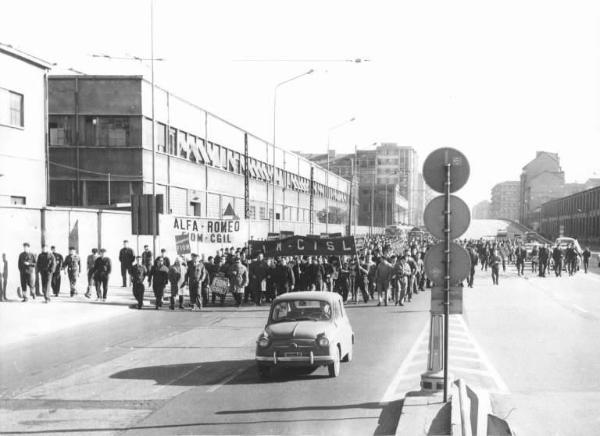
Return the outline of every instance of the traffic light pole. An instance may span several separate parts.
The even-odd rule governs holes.
[[[445,249],[444,276],[444,334],[443,371],[444,375],[443,390],[443,401],[447,403],[448,389],[448,366],[449,318],[450,294],[450,261],[451,263],[450,248],[451,238],[450,229],[451,211],[450,213],[451,175],[451,164],[447,163],[445,167],[446,174],[445,191],[444,229],[445,239],[444,237]]]

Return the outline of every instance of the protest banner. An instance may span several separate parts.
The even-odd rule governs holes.
[[[352,255],[356,254],[356,249],[354,237],[328,238],[312,238],[300,236],[295,236],[275,241],[248,241],[251,254],[255,254],[261,252],[268,257],[302,255]]]

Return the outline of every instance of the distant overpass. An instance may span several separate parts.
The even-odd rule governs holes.
[[[526,227],[513,221],[498,219],[473,219],[467,231],[461,238],[472,239],[479,239],[486,236],[496,236],[499,231],[506,231],[511,234],[517,234],[524,235],[525,232],[532,231]],[[550,243],[539,235],[536,239],[540,242],[546,243]]]

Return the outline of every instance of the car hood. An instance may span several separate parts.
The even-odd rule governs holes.
[[[289,322],[285,322],[270,324],[266,329],[267,334],[274,339],[296,338],[299,339],[313,339],[322,333],[326,334],[333,330],[334,324],[329,321],[293,321]]]

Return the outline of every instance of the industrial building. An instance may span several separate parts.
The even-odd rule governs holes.
[[[50,205],[104,207],[128,207],[132,194],[152,193],[154,176],[156,194],[164,194],[165,213],[221,219],[227,211],[252,221],[253,237],[264,237],[268,231],[293,230],[300,234],[315,231],[341,231],[348,223],[350,182],[293,153],[277,147],[221,118],[163,89],[155,87],[155,103],[152,107],[152,85],[141,76],[50,76],[49,81],[49,109]],[[154,133],[155,154],[152,149],[152,110],[155,114]]]
[[[559,236],[576,237],[582,245],[589,245],[597,249],[600,248],[600,186],[544,203],[539,210],[537,220],[540,224],[539,231],[542,235],[552,240]]]

